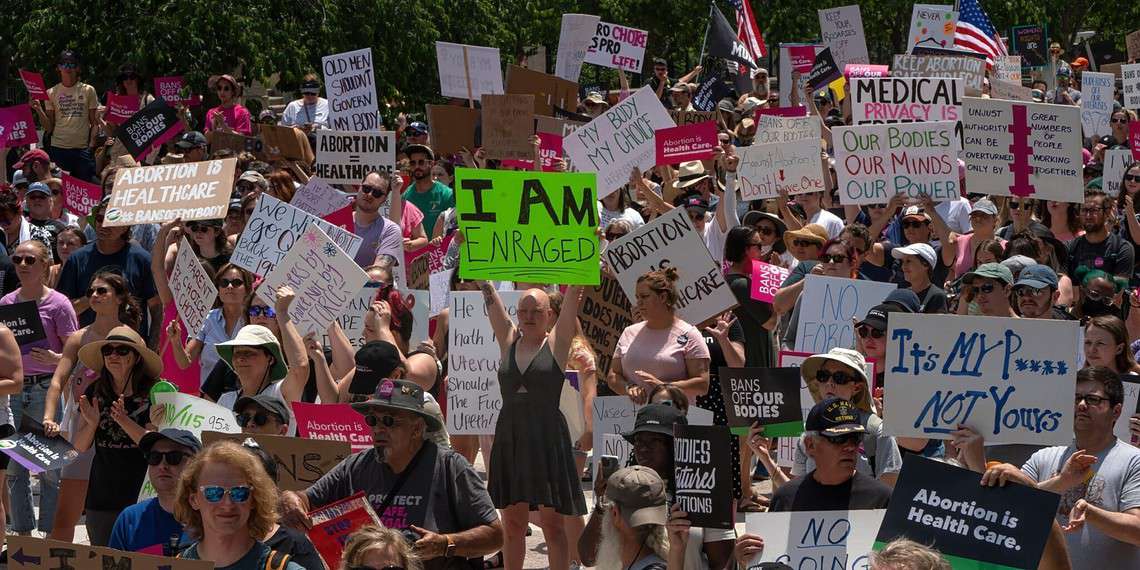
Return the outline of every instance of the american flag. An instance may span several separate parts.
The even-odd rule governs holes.
[[[959,17],[955,31],[955,46],[964,50],[986,55],[987,67],[991,67],[997,57],[1008,55],[1006,47],[987,15],[980,5],[978,0],[959,0]]]
[[[729,0],[736,10],[736,17],[738,28],[738,39],[743,42],[753,60],[759,64],[762,58],[767,57],[767,51],[760,31],[757,25],[748,0]]]

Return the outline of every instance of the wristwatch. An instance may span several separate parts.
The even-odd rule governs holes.
[[[445,553],[445,557],[450,558],[454,557],[456,554],[457,547],[453,539],[450,535],[444,535],[447,541],[447,545]]]

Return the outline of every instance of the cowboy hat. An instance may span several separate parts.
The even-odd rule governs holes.
[[[270,329],[260,325],[245,325],[238,332],[235,338],[229,341],[215,344],[216,350],[220,357],[233,370],[233,354],[234,348],[239,346],[258,347],[268,350],[274,358],[274,363],[269,372],[269,378],[271,382],[283,379],[288,374],[288,368],[282,354],[280,343]]]
[[[784,232],[783,237],[786,245],[790,247],[795,239],[802,239],[816,241],[822,246],[829,239],[827,230],[818,224],[808,224],[797,230],[792,230]]]
[[[88,368],[98,373],[104,368],[104,358],[101,352],[102,347],[109,344],[125,345],[131,347],[138,355],[143,367],[144,372],[148,377],[157,378],[162,374],[163,366],[161,357],[149,348],[138,333],[129,326],[119,326],[112,329],[104,340],[86,344],[80,349],[79,354],[80,361]]]
[[[706,179],[711,179],[702,162],[698,160],[681,163],[675,185],[676,189],[684,189],[694,185]]]

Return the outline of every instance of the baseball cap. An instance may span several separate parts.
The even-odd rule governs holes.
[[[182,149],[188,149],[208,146],[208,142],[206,138],[201,132],[195,131],[189,131],[184,133],[175,144],[176,147]]]
[[[415,121],[408,125],[406,130],[413,135],[424,135],[430,132],[428,125],[421,121]]]
[[[354,394],[371,394],[380,381],[391,377],[392,372],[403,363],[398,349],[390,343],[378,340],[366,343],[355,353],[355,372],[350,387],[350,392]]]
[[[148,453],[157,442],[164,439],[185,447],[190,449],[195,453],[201,450],[202,446],[201,441],[192,433],[186,430],[174,428],[165,428],[158,431],[151,431],[146,433],[139,441],[139,447],[143,453]]]
[[[710,208],[708,201],[698,196],[691,196],[684,200],[683,206],[687,209],[698,210],[702,212],[708,212]]]
[[[930,217],[921,206],[909,206],[904,211],[902,218],[904,221],[906,218],[915,217],[928,221],[930,221]]]
[[[302,94],[318,94],[320,89],[320,82],[314,79],[302,82],[300,90]]]
[[[13,173],[12,180],[12,186],[28,185],[28,181],[22,170],[17,170]]]
[[[66,49],[60,53],[58,60],[58,64],[73,64],[77,65],[81,63],[80,57],[78,55],[74,50]]]
[[[883,304],[891,304],[903,309],[908,312],[915,313],[919,311],[921,305],[920,301],[915,292],[909,289],[900,288],[891,291],[884,299]]]
[[[1015,284],[1015,287],[1027,286],[1039,289],[1047,287],[1054,289],[1058,288],[1059,279],[1055,271],[1050,266],[1039,264],[1033,264],[1022,269]]]
[[[936,266],[936,253],[931,245],[924,243],[915,243],[906,246],[893,248],[891,254],[893,258],[901,260],[903,255],[912,255],[920,257],[932,268]]]
[[[1012,284],[1014,281],[1013,274],[1009,268],[999,263],[986,263],[967,273],[963,277],[964,283],[971,283],[976,277],[987,278],[1002,281],[1007,284]]]
[[[41,182],[35,182],[30,184],[26,191],[26,195],[30,196],[31,194],[36,193],[41,193],[51,197],[51,189],[45,183]]]
[[[1073,60],[1070,66],[1074,68],[1084,68],[1089,66],[1089,62],[1087,58],[1081,56]]]
[[[435,155],[431,148],[426,145],[420,144],[411,144],[406,147],[405,154],[410,157],[414,153],[422,153],[427,155],[429,160],[435,161]]]
[[[41,161],[50,164],[51,160],[47,152],[42,149],[38,148],[27,151],[23,154],[18,162],[13,165],[13,169],[22,169],[30,161]]]
[[[753,97],[748,97],[743,104],[741,112],[744,114],[748,114],[752,113],[755,108],[763,103],[760,99]]]
[[[668,403],[657,403],[643,406],[637,413],[633,430],[622,434],[622,437],[631,442],[637,433],[657,433],[673,437],[673,426],[677,424],[688,425],[686,416],[677,408]]]
[[[291,418],[290,412],[284,401],[273,395],[266,393],[262,393],[252,396],[246,396],[241,398],[236,401],[233,407],[234,412],[237,413],[251,403],[255,404],[266,411],[279,417],[282,423],[289,423]]]
[[[816,432],[825,436],[837,436],[852,433],[864,433],[866,429],[859,420],[859,410],[849,400],[833,397],[824,400],[812,407],[805,421],[805,430]]]
[[[970,213],[979,212],[994,216],[998,216],[998,210],[995,204],[987,198],[983,198],[974,203],[971,209]]]
[[[1000,264],[1008,268],[1013,275],[1017,276],[1024,268],[1037,263],[1033,258],[1023,255],[1014,255],[1001,261]]]
[[[666,504],[666,491],[664,482],[654,470],[643,466],[630,466],[619,470],[608,478],[605,497],[618,505],[624,519],[630,526],[635,527],[648,524],[665,525],[668,518],[668,508]]]
[[[884,303],[872,307],[864,318],[856,324],[857,327],[865,324],[875,330],[886,332],[888,326],[889,313],[912,313],[912,311],[907,310],[894,304],[888,304]]]
[[[258,172],[253,170],[247,170],[241,174],[238,180],[240,182],[244,181],[246,182],[250,182],[259,186],[263,189],[268,189],[268,183],[264,176]]]

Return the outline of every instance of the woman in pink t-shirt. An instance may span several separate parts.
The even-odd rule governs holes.
[[[213,79],[211,88],[215,90],[221,103],[219,106],[212,108],[206,113],[205,132],[215,131],[241,134],[247,136],[252,135],[252,122],[251,115],[247,108],[237,102],[242,92],[242,88],[231,75],[222,75]]]
[[[627,394],[637,404],[644,404],[647,395],[655,385],[674,384],[683,390],[691,401],[708,391],[710,354],[698,328],[677,317],[675,313],[679,298],[675,285],[678,277],[676,269],[671,267],[649,272],[639,278],[636,287],[636,305],[644,321],[626,327],[618,341],[607,378],[607,383],[616,394]]]

